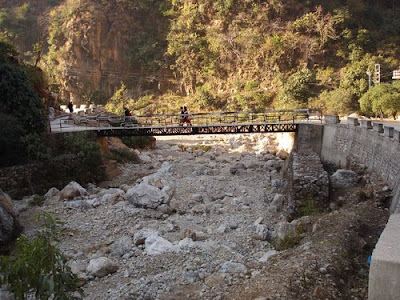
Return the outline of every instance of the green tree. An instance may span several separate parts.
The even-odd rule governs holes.
[[[362,112],[368,115],[372,113],[381,117],[386,116],[392,116],[395,118],[397,114],[400,110],[400,83],[394,83],[392,84],[388,83],[382,83],[382,84],[374,86],[366,93],[359,99],[361,110]]]
[[[319,107],[327,114],[347,115],[348,114],[355,111],[358,111],[358,104],[354,95],[350,89],[339,88],[331,91],[326,91],[322,92],[319,96],[318,103],[320,103]]]
[[[311,69],[304,68],[289,76],[286,80],[282,80],[282,88],[278,98],[277,108],[282,109],[304,107],[302,106],[307,106],[307,102],[309,98],[313,96],[313,91],[312,86],[315,85],[316,75]]]
[[[121,88],[115,92],[113,96],[108,100],[106,105],[105,108],[107,111],[120,115],[124,114],[124,109],[122,108],[126,107],[131,110],[133,110],[133,99],[131,99],[128,95],[128,91],[126,85],[123,83],[121,83]]]

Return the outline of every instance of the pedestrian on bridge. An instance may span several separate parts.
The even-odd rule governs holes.
[[[180,110],[180,119],[179,126],[183,126],[185,113],[183,108],[181,105]]]
[[[126,117],[131,116],[132,116],[132,115],[129,109],[125,107],[123,108],[124,110],[124,114]]]
[[[68,110],[69,108],[70,113],[73,113],[73,103],[71,100],[68,105]]]
[[[191,123],[190,119],[189,118],[189,114],[186,106],[184,106],[183,114],[184,116],[182,124],[183,126],[183,123],[187,123],[189,125],[187,126],[192,126]]]

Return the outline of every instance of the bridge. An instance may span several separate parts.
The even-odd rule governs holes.
[[[322,115],[320,111],[309,109],[297,109],[295,110],[272,110],[261,112],[223,112],[197,113],[189,114],[190,123],[183,122],[181,115],[171,114],[160,114],[138,115],[130,117],[110,115],[84,116],[79,116],[71,115],[67,117],[55,120],[51,122],[51,132],[58,132],[87,131],[93,131],[99,136],[150,136],[173,135],[214,134],[252,133],[271,132],[296,132],[298,123],[314,120],[322,122]]]

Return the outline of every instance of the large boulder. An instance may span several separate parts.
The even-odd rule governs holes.
[[[0,189],[0,246],[5,246],[19,235],[22,230],[22,226],[21,226],[16,218],[16,214],[13,209],[12,201],[10,197]]]
[[[164,203],[168,203],[170,199],[169,194],[164,191],[164,190],[149,184],[145,182],[141,182],[141,183],[128,190],[127,194],[127,198],[128,202],[138,207],[146,208],[150,208],[154,209]]]
[[[72,181],[60,191],[60,200],[71,200],[76,197],[80,196],[84,196],[87,195],[87,191],[78,183],[74,181]]]

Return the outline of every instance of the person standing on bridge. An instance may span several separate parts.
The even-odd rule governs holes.
[[[184,116],[182,124],[186,122],[189,125],[187,126],[192,126],[191,123],[190,119],[189,118],[189,114],[186,106],[184,106],[183,116],[184,114]]]
[[[183,108],[181,105],[180,110],[180,119],[179,126],[183,126],[185,113]]]
[[[71,100],[68,105],[68,110],[69,108],[70,113],[73,113],[73,103]]]
[[[124,110],[124,114],[126,117],[131,116],[132,116],[132,115],[129,109],[125,107],[123,108]]]

